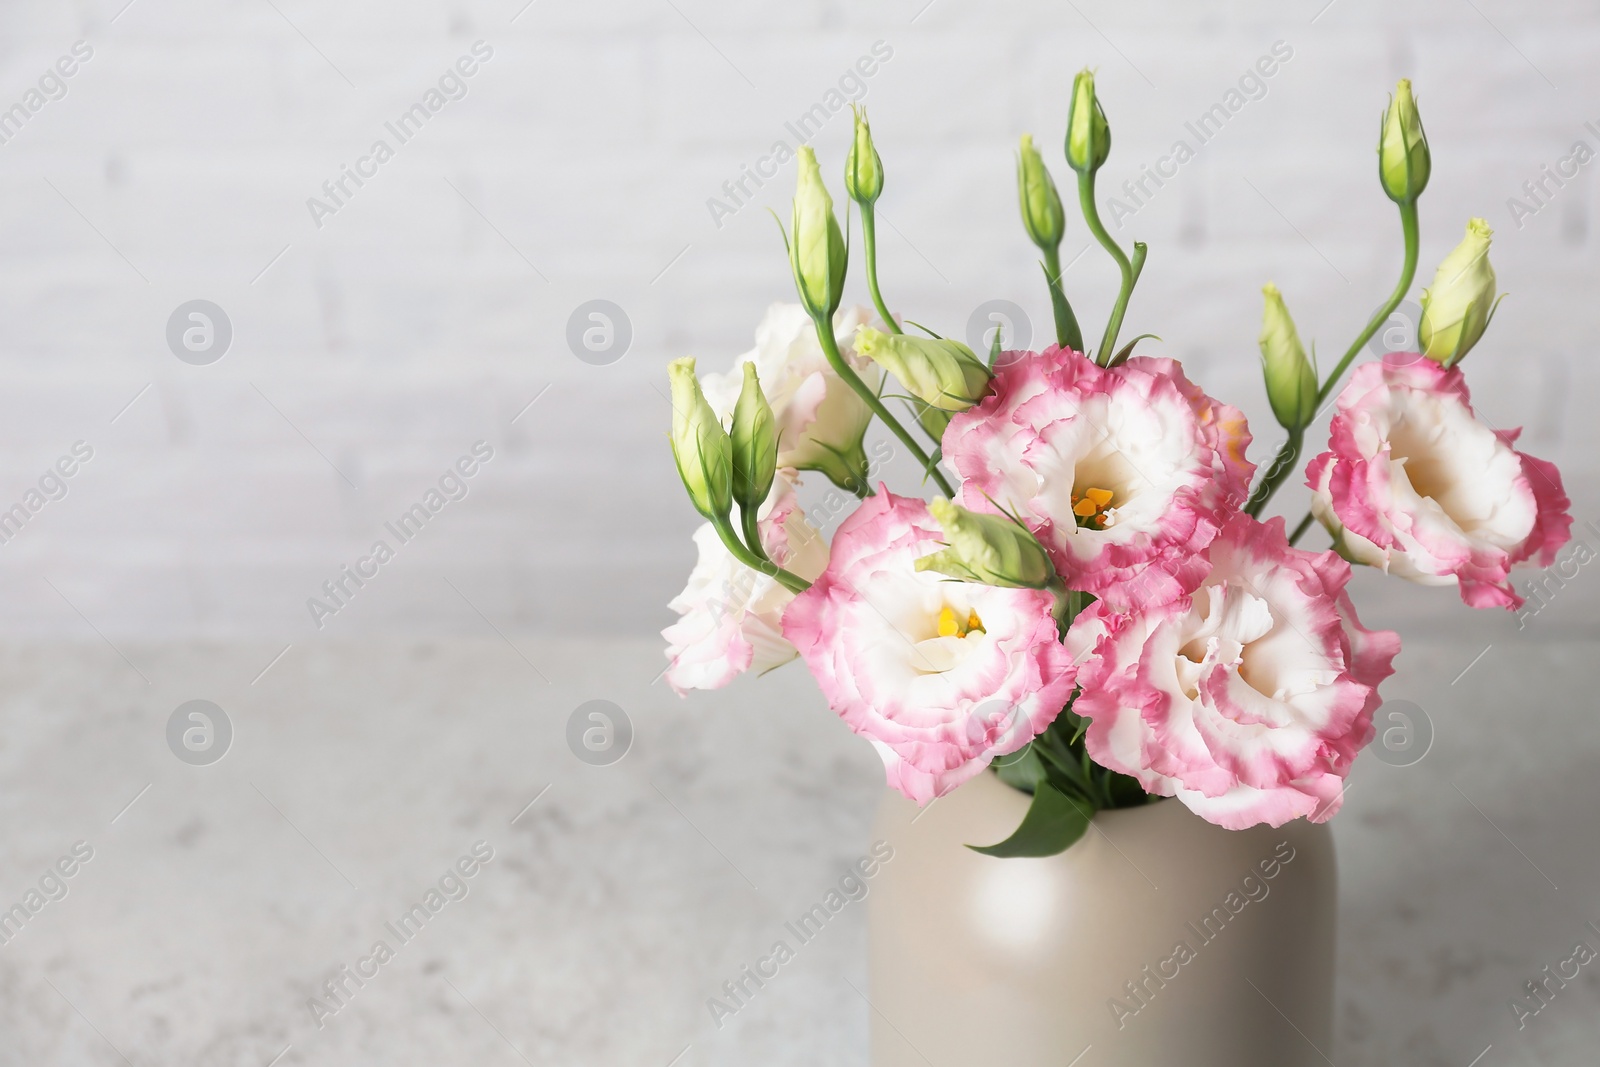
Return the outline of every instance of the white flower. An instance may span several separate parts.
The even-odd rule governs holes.
[[[1459,367],[1447,370],[1413,354],[1394,354],[1358,368],[1339,397],[1330,429],[1329,449],[1306,468],[1314,515],[1332,532],[1342,555],[1423,585],[1456,585],[1468,606],[1519,608],[1524,602],[1509,579],[1511,568],[1532,559],[1547,567],[1570,535],[1570,504],[1555,466],[1514,448],[1518,431],[1496,431],[1476,417]]]
[[[742,564],[734,558],[708,522],[693,534],[699,556],[685,589],[668,605],[682,617],[662,632],[671,663],[664,677],[680,696],[691,689],[719,689],[745,670],[765,671],[794,659],[798,652],[781,634],[781,617],[794,595],[773,579]],[[763,545],[776,563],[810,580],[822,572],[828,561],[828,545],[799,509],[792,485],[780,475],[760,523]]]
[[[738,358],[728,374],[704,374],[700,382],[711,407],[724,422],[732,415],[742,384],[742,364],[752,362],[772,410],[778,434],[778,467],[821,471],[837,482],[864,474],[865,462],[861,441],[872,416],[864,401],[834,372],[819,344],[812,319],[799,304],[773,304],[756,330],[756,347]],[[834,319],[835,334],[843,356],[868,386],[876,390],[882,372],[871,360],[855,355],[852,345],[857,329],[868,321],[869,313],[863,307],[840,308]]]

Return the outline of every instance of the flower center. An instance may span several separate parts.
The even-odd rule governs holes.
[[[982,622],[975,610],[969,610],[964,623],[948,605],[941,609],[938,619],[937,630],[940,637],[951,637],[964,638],[973,632],[986,633]]]
[[[1114,509],[1110,506],[1114,495],[1111,490],[1091,487],[1085,489],[1081,495],[1073,494],[1071,498],[1073,512],[1079,528],[1104,529],[1114,518]]]

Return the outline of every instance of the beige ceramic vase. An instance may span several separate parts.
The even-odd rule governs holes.
[[[1331,1048],[1336,876],[1332,839],[1327,827],[1303,822],[1233,832],[1206,823],[1175,800],[1099,813],[1086,836],[1059,856],[1035,859],[993,859],[963,847],[996,843],[1012,834],[1030,800],[986,772],[922,811],[891,790],[880,807],[873,833],[895,849],[873,884],[869,899],[872,1067],[968,1067],[975,1064],[1039,1067],[1325,1067]]]

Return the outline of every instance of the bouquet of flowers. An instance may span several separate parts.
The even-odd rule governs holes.
[[[1406,253],[1397,286],[1325,377],[1307,355],[1280,292],[1267,284],[1260,354],[1269,406],[1288,438],[1263,470],[1246,457],[1252,436],[1240,411],[1201,390],[1176,360],[1132,354],[1141,337],[1117,342],[1148,248],[1122,249],[1099,220],[1093,190],[1112,138],[1089,71],[1076,76],[1064,143],[1085,224],[1121,272],[1121,288],[1097,345],[1090,349],[1060,279],[1065,210],[1050,172],[1026,135],[1017,162],[1024,229],[1040,250],[1057,342],[1040,352],[1007,350],[998,331],[986,354],[891,315],[878,289],[873,214],[885,177],[865,114],[857,112],[843,186],[858,210],[866,286],[877,313],[841,307],[849,249],[811,148],[802,147],[787,250],[800,303],[772,307],[731,374],[697,376],[692,358],[671,364],[672,448],[686,491],[706,523],[695,535],[699,558],[668,630],[669,682],[680,694],[803,657],[836,713],[879,752],[891,786],[924,805],[988,768],[1033,799],[1016,833],[979,851],[1001,856],[1057,854],[1083,834],[1094,812],[1173,796],[1208,821],[1231,829],[1332,816],[1355,756],[1373,739],[1379,688],[1400,648],[1397,634],[1363,626],[1346,591],[1354,563],[1427,585],[1453,585],[1471,608],[1521,606],[1508,571],[1529,560],[1547,566],[1570,535],[1569,503],[1554,465],[1517,450],[1517,431],[1493,429],[1473,412],[1461,362],[1482,336],[1497,305],[1488,226],[1477,218],[1421,296],[1420,352],[1394,352],[1346,372],[1411,289],[1418,261],[1418,201],[1430,178],[1430,153],[1409,82],[1401,80],[1381,123],[1379,182],[1399,211]],[[939,491],[931,500],[870,485],[863,433],[879,418]],[[1304,467],[1310,511],[1294,530],[1261,512],[1299,464],[1307,429],[1332,400],[1327,446]],[[795,502],[801,473],[814,471],[860,500],[828,544]],[[1295,547],[1314,521],[1333,537],[1331,551]]]

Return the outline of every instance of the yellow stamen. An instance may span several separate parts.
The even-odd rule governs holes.
[[[986,633],[982,622],[975,610],[970,610],[967,627],[969,633],[974,631],[982,633]]]
[[[1073,495],[1072,500],[1072,511],[1075,516],[1093,526],[1098,527],[1103,526],[1105,513],[1114,495],[1113,491],[1092,487],[1086,489],[1082,496]]]
[[[949,606],[941,609],[938,620],[938,630],[939,636],[944,637],[962,636],[954,613]]]

